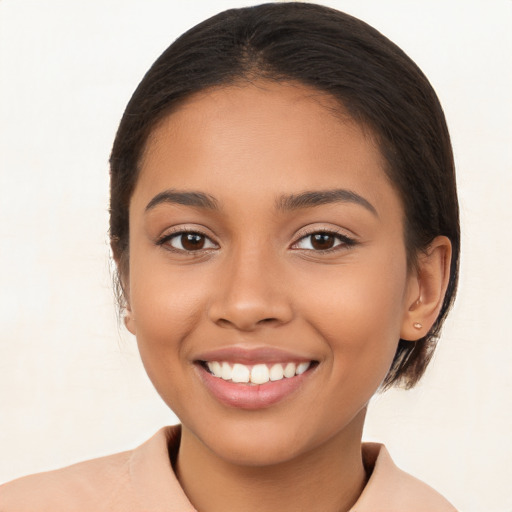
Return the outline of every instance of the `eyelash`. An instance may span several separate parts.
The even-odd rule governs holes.
[[[339,243],[333,247],[328,249],[321,249],[317,250],[311,249],[302,249],[316,253],[325,254],[335,252],[341,250],[347,249],[357,244],[356,240],[336,230],[322,229],[316,228],[301,234],[300,238],[295,242],[293,243],[292,248],[302,241],[314,235],[326,235],[334,237]],[[294,250],[302,250],[298,248]]]
[[[211,250],[213,248],[199,249],[194,251],[192,250],[188,251],[183,249],[179,249],[166,244],[171,241],[171,240],[187,234],[191,234],[198,235],[216,245],[218,245],[212,241],[210,237],[203,233],[199,230],[195,229],[180,228],[173,232],[167,234],[157,240],[156,243],[157,246],[166,246],[165,248],[170,251],[180,253],[194,254],[198,254],[205,251]]]
[[[301,249],[303,250],[323,254],[329,253],[349,248],[357,244],[357,241],[347,235],[335,230],[319,229],[313,229],[310,231],[302,234],[298,240],[292,244],[291,248],[295,250],[302,250],[295,247],[302,241],[314,235],[325,235],[332,236],[340,242],[333,247],[328,249]],[[213,244],[217,245],[211,238],[199,230],[183,228],[167,234],[156,241],[156,246],[164,246],[173,239],[188,234],[198,235],[208,240]],[[167,245],[166,249],[174,252],[192,254],[197,254],[214,249],[211,247],[203,249],[191,250],[180,249]]]

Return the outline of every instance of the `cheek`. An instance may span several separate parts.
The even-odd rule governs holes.
[[[152,332],[155,341],[163,338],[171,342],[169,338],[174,334],[184,333],[187,328],[195,319],[198,309],[198,304],[202,299],[200,294],[180,289],[180,282],[167,283],[160,281],[153,283],[148,280],[139,289],[136,297],[133,302],[133,309],[137,327],[137,333]]]
[[[169,337],[172,332],[181,332],[191,322],[198,311],[198,306],[204,299],[204,287],[200,286],[201,279],[192,265],[181,267],[177,271],[175,265],[165,264],[165,257],[151,247],[149,251],[141,244],[135,244],[131,249],[130,270],[130,304],[136,323],[137,335],[151,331],[154,335],[154,341]]]
[[[315,301],[310,301],[311,304],[317,304],[316,310],[324,310],[333,321],[338,318],[340,323],[348,326],[353,325],[359,325],[357,330],[381,326],[384,330],[387,324],[397,326],[397,320],[401,317],[403,310],[405,280],[405,272],[400,265],[393,264],[389,266],[354,265],[349,268],[341,268],[338,273],[334,272],[325,278],[327,286],[321,290],[317,289],[315,296]]]
[[[385,372],[395,353],[398,344],[404,311],[404,293],[406,282],[406,272],[405,257],[400,254],[381,255],[374,264],[362,263],[339,268],[322,277],[317,275],[316,283],[324,282],[326,286],[309,287],[307,302],[303,308],[309,308],[311,319],[328,342],[334,362],[344,366],[343,370],[344,374],[352,374],[353,369],[364,372],[364,367],[377,370],[382,367]]]
[[[182,284],[178,281],[151,275],[150,271],[145,273],[144,279],[139,281],[135,280],[136,286],[133,292],[133,312],[135,321],[137,345],[146,372],[153,385],[162,398],[178,415],[182,414],[180,404],[193,399],[190,388],[186,384],[186,372],[189,366],[186,355],[186,345],[185,340],[199,320],[197,303],[201,301],[199,296],[182,288]]]
[[[205,302],[207,298],[205,280],[192,271],[192,266],[186,267],[177,272],[169,266],[153,260],[152,255],[135,248],[130,263],[130,304],[133,316],[137,341],[142,359],[147,372],[157,389],[161,388],[159,380],[169,378],[169,371],[178,376],[186,359],[186,338],[200,322],[205,308]]]

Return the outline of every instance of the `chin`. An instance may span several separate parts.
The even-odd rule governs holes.
[[[271,434],[263,436],[261,435],[252,437],[245,435],[241,435],[236,438],[225,438],[209,448],[214,450],[217,456],[227,462],[238,466],[255,467],[273,466],[283,464],[295,459],[301,455],[301,447],[306,448],[300,443],[293,443],[290,435],[284,436]]]
[[[361,425],[364,420],[364,411],[359,415],[340,424],[332,425],[328,428],[318,428],[318,424],[308,415],[297,417],[291,423],[290,415],[270,418],[264,414],[251,411],[242,421],[239,417],[236,421],[222,421],[214,426],[202,423],[195,428],[190,429],[198,440],[220,459],[237,466],[258,467],[279,465],[305,458],[323,445],[329,447],[332,441],[337,444],[336,438],[343,437],[347,434],[351,441],[359,445]],[[356,419],[360,417],[361,422]]]

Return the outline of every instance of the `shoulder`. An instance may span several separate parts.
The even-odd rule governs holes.
[[[159,431],[150,439],[136,449],[82,462],[60,469],[23,477],[0,486],[0,512],[91,512],[105,512],[109,511],[138,512],[142,510],[153,510],[149,504],[159,496],[159,482],[165,479],[173,473],[169,458],[168,443],[176,434],[176,429],[168,427]]]
[[[23,477],[0,486],[0,512],[48,511],[57,512],[61,510],[78,511],[91,506],[90,510],[108,510],[109,505],[123,489],[129,479],[129,462],[132,451],[121,453],[83,462],[60,469]]]
[[[427,484],[398,468],[394,463],[386,448],[382,445],[377,443],[363,443],[363,457],[367,468],[372,472],[367,484],[358,501],[351,510],[351,512],[366,512],[378,510],[382,512],[457,512],[455,508],[440,494]]]

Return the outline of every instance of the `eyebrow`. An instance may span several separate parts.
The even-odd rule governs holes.
[[[299,209],[316,207],[317,206],[341,202],[357,204],[363,207],[369,211],[374,215],[378,217],[377,211],[371,203],[363,197],[352,191],[344,189],[329,189],[331,190],[310,191],[306,191],[299,194],[288,195],[279,197],[276,202],[277,209],[283,211],[291,211]]]
[[[330,189],[332,190],[310,191],[306,191],[298,194],[284,195],[280,196],[276,201],[276,209],[283,211],[290,211],[341,202],[344,203],[354,203],[362,206],[373,214],[378,217],[378,214],[374,206],[366,199],[352,191],[344,189]],[[145,209],[146,212],[154,208],[160,204],[177,204],[213,210],[219,210],[219,206],[217,201],[213,196],[200,192],[194,191],[181,192],[171,189],[159,193],[148,203]]]
[[[214,210],[218,210],[219,209],[217,201],[214,197],[200,192],[193,191],[181,192],[171,189],[159,193],[148,203],[145,209],[146,212],[154,208],[160,204],[177,204]]]

